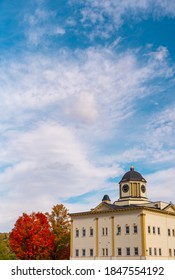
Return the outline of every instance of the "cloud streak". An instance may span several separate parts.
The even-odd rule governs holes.
[[[111,33],[115,30],[120,28],[126,21],[131,19],[137,22],[149,17],[154,17],[154,19],[158,19],[164,17],[164,16],[173,17],[175,16],[175,4],[173,0],[167,1],[169,0],[163,1],[160,0],[156,1],[152,0],[144,1],[146,0],[131,1],[127,0],[121,1],[117,0],[115,1],[111,0],[107,1],[102,1],[98,0],[92,1],[82,1],[72,0],[71,3],[81,2],[82,7],[81,14],[81,21],[84,27],[95,26],[95,30],[94,35],[95,36],[109,37]]]

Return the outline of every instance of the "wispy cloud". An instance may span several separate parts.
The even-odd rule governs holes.
[[[168,202],[174,199],[174,188],[172,185],[173,177],[174,179],[175,169],[173,168],[168,168],[170,169],[161,170],[156,172],[149,175],[147,175],[148,187],[149,196],[150,200],[160,200]],[[175,201],[171,201],[174,203],[175,203]]]
[[[51,36],[61,36],[65,34],[65,28],[55,21],[56,14],[54,10],[49,10],[45,8],[42,2],[38,4],[40,5],[34,9],[33,13],[28,13],[24,14],[23,22],[24,32],[29,45],[30,44],[34,46],[39,46],[37,45],[43,44],[46,46],[51,42],[50,39]]]
[[[8,121],[9,117],[15,115],[15,118],[21,114],[32,116],[42,116],[44,111],[49,112],[49,108],[52,109],[49,114],[45,113],[45,118],[61,118],[62,122],[69,118],[78,120],[83,122],[87,120],[92,123],[97,122],[108,124],[117,123],[126,118],[134,114],[136,102],[154,93],[151,90],[151,83],[158,78],[164,79],[169,72],[168,78],[171,78],[172,74],[171,66],[165,63],[164,65],[159,63],[159,59],[148,59],[146,64],[138,63],[137,53],[131,52],[118,53],[118,55],[110,49],[105,48],[95,49],[92,48],[84,51],[70,52],[63,49],[55,57],[49,56],[35,55],[18,58],[18,61],[6,61],[1,66],[1,81],[2,85],[1,90],[2,101],[0,105],[1,109],[1,116],[4,121]],[[7,115],[2,114],[5,107]]]
[[[147,140],[146,143],[148,149],[152,151],[152,157],[151,161],[162,162],[170,161],[175,159],[175,145],[174,141],[175,137],[175,104],[172,104],[171,106],[154,115],[153,120],[150,121],[147,126],[147,131],[145,136]],[[152,135],[152,137],[149,136]]]
[[[136,104],[155,93],[148,90],[153,79],[161,77],[172,67],[165,63],[159,72],[159,59],[148,58],[147,63],[138,63],[137,53],[124,52],[117,55],[110,49],[96,49],[92,48],[84,51],[70,52],[63,50],[55,56],[24,56],[16,61],[4,62],[1,66],[1,76],[2,88],[0,93],[3,97],[1,104],[1,131],[5,133],[5,139],[1,141],[1,171],[0,178],[1,192],[5,191],[3,202],[8,204],[11,198],[15,201],[11,208],[15,207],[20,203],[19,212],[23,209],[29,210],[34,199],[35,209],[41,196],[39,207],[46,210],[50,203],[58,202],[71,196],[78,195],[89,192],[102,187],[106,189],[105,183],[108,178],[121,174],[121,169],[119,165],[125,162],[138,160],[146,156],[144,151],[138,147],[124,152],[105,161],[105,157],[99,165],[97,144],[102,134],[104,138],[116,133],[112,129],[118,125],[118,132],[123,133],[120,127],[124,120],[128,120],[136,113]],[[174,111],[167,109],[147,125],[148,131],[154,130],[157,136],[153,140],[156,146],[165,133],[170,137],[173,137],[174,122]],[[8,65],[9,72],[5,71]],[[4,107],[7,112],[3,114]],[[159,125],[156,131],[155,125]],[[2,216],[4,211],[0,211]]]
[[[162,62],[165,61],[168,56],[168,49],[166,47],[162,46],[159,46],[157,50],[149,53],[150,56],[153,56],[153,58],[158,60]]]
[[[159,197],[163,197],[164,191],[163,184],[168,185],[173,179],[175,152],[174,139],[175,135],[174,78],[175,69],[171,49],[167,40],[157,40],[155,44],[152,38],[141,40],[138,31],[145,27],[149,18],[156,20],[175,16],[174,1],[131,1],[127,0],[123,1],[81,1],[73,0],[54,3],[50,1],[42,0],[38,1],[30,1],[29,6],[23,1],[17,15],[15,6],[0,3],[1,10],[10,9],[10,16],[4,15],[7,36],[0,46],[2,50],[0,58],[0,155],[0,221],[4,228],[9,228],[22,211],[47,211],[56,203],[65,202],[71,211],[90,208],[101,200],[103,194],[110,192],[112,201],[116,199],[118,193],[116,183],[132,162],[138,170],[146,168],[147,179],[159,192],[159,184],[161,189]],[[174,188],[171,187],[165,198],[172,194]],[[150,197],[156,198],[156,193],[150,191]],[[137,32],[131,35],[127,28]],[[86,207],[78,198],[82,197]],[[143,19],[145,24],[140,26]],[[155,172],[152,176],[151,169]],[[129,35],[128,40],[124,36]]]
[[[92,1],[88,0],[89,1],[83,1],[71,0],[70,3],[81,3],[82,7],[81,10],[81,21],[85,28],[88,27],[93,26],[93,30],[91,34],[87,33],[88,36],[94,37],[98,36],[103,37],[110,37],[111,34],[117,30],[122,26],[124,22],[131,19],[137,22],[147,18],[152,17],[156,20],[161,18],[165,16],[171,17],[175,17],[175,4],[173,0],[168,1],[168,0],[163,1],[159,0],[158,1],[150,0],[147,1],[143,0],[134,1],[126,0],[121,1],[119,0],[114,1],[112,0],[106,1],[96,0]]]
[[[48,122],[39,125],[35,129],[25,132],[13,132],[3,148],[5,152],[1,158],[1,162],[6,161],[6,165],[0,175],[0,193],[2,193],[1,199],[3,199],[1,206],[0,217],[1,223],[9,223],[12,217],[13,218],[22,211],[31,211],[38,210],[47,211],[50,204],[62,202],[61,200],[76,194],[82,194],[100,188],[105,180],[117,173],[117,168],[106,166],[98,167],[90,157],[86,150],[86,146],[81,143],[74,132],[67,128],[57,124]],[[4,214],[7,210],[3,205],[8,205],[12,199],[13,202],[8,210],[15,214],[10,214],[8,218]],[[9,159],[9,165],[8,167],[7,159]]]

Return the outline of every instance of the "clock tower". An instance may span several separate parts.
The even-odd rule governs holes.
[[[140,204],[148,202],[146,187],[146,181],[139,172],[135,171],[133,166],[131,166],[130,169],[130,171],[126,172],[119,183],[119,198],[118,202],[115,202],[115,204],[123,204],[121,205],[127,204],[125,205],[132,204]]]

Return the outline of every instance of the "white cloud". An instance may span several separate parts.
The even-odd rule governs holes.
[[[106,187],[105,182],[108,178],[121,174],[121,169],[117,162],[121,163],[121,159],[127,161],[131,159],[139,159],[143,157],[143,151],[138,147],[125,152],[122,159],[122,152],[116,157],[107,161],[100,161],[97,155],[99,153],[98,146],[99,140],[106,137],[112,139],[113,135],[124,131],[120,130],[116,133],[118,127],[134,115],[138,102],[155,93],[150,90],[149,86],[153,78],[163,78],[165,73],[170,70],[169,64],[164,64],[159,71],[159,60],[155,59],[147,60],[146,64],[138,63],[137,54],[133,52],[117,53],[108,48],[100,49],[91,48],[87,50],[72,52],[61,50],[56,57],[39,55],[21,57],[16,61],[2,61],[0,71],[1,88],[0,93],[1,97],[0,110],[1,123],[0,130],[2,135],[1,140],[0,158],[1,168],[0,179],[1,203],[0,220],[8,225],[11,223],[12,213],[14,213],[13,219],[24,211],[46,210],[63,199]],[[9,210],[5,205],[10,205]]]
[[[57,26],[52,30],[53,31],[49,34],[53,35],[51,34],[56,35],[64,35],[66,32],[64,28]]]
[[[162,46],[160,46],[156,51],[151,53],[153,56],[154,54],[154,58],[158,60],[163,61],[168,57],[168,51],[166,47]]]
[[[147,124],[147,145],[152,147],[157,150],[162,150],[164,146],[165,148],[167,145],[170,149],[175,147],[174,138],[175,140],[175,105],[172,103],[169,107],[154,115],[153,119]],[[154,135],[151,138],[150,135]]]
[[[120,162],[120,164],[126,163],[130,163],[138,161],[143,160],[147,157],[147,155],[146,151],[138,147],[133,148],[124,150],[126,151],[120,152],[112,156],[104,158],[103,161],[107,163],[111,163],[111,162],[115,163],[116,162]]]
[[[143,162],[147,164],[155,166],[155,164],[161,165],[162,163],[167,164],[173,165],[175,158],[175,107],[173,103],[167,108],[165,108],[157,112],[151,113],[149,117],[147,117],[147,122],[143,124],[142,129],[142,133],[139,131],[134,133],[135,140],[132,148],[125,147],[125,150],[120,151],[116,154],[104,158],[103,161],[107,163],[111,162],[115,163],[116,162],[124,163],[131,162],[129,163],[136,162]]]
[[[55,58],[40,56],[28,57],[21,61],[14,63],[8,62],[3,64],[1,70],[2,76],[2,87],[1,94],[4,96],[0,108],[6,108],[7,113],[15,111],[15,116],[22,111],[43,109],[47,106],[57,106],[58,110],[63,109],[62,113],[66,112],[66,114],[72,116],[73,114],[78,118],[83,120],[88,119],[94,121],[98,116],[102,123],[112,123],[112,119],[117,122],[124,118],[126,118],[131,114],[133,109],[132,105],[136,97],[142,98],[149,93],[148,88],[144,84],[155,77],[163,77],[170,69],[166,64],[159,70],[159,62],[152,61],[145,65],[138,65],[136,54],[127,53],[115,55],[110,49],[90,49],[88,50],[70,54],[63,50]],[[125,109],[125,114],[122,113]]]
[[[99,35],[105,38],[107,36],[109,37],[112,32],[116,32],[116,30],[120,28],[124,22],[125,18],[131,17],[133,21],[140,21],[150,16],[154,17],[154,19],[160,18],[165,16],[174,17],[175,15],[175,4],[174,0],[163,0],[165,1],[159,0],[156,1],[152,0],[124,0],[122,1],[118,0],[112,1],[114,0],[103,1],[99,0],[89,1],[75,0],[71,0],[70,3],[74,4],[77,2],[82,2],[81,16],[82,16],[81,20],[85,27],[89,27],[91,23],[93,26],[93,32],[89,35],[94,37]],[[107,19],[108,24],[105,24]]]
[[[160,68],[161,67],[163,66],[163,69],[169,62],[169,52],[167,47],[161,45],[155,49],[154,50],[154,46],[151,44],[147,44],[147,48],[148,52],[144,54],[149,60],[155,63],[155,65],[158,64]],[[172,76],[174,71],[174,67],[168,69],[171,70],[167,72],[167,75],[165,72],[165,77]]]
[[[3,148],[6,151],[4,156],[5,160],[9,159],[9,164],[0,175],[0,192],[4,194],[1,197],[1,206],[0,217],[1,223],[6,222],[6,226],[11,220],[11,218],[21,214],[21,212],[40,210],[41,211],[49,211],[48,207],[61,201],[61,199],[82,194],[99,188],[103,185],[105,180],[110,176],[114,176],[117,171],[116,167],[111,168],[107,166],[99,167],[98,168],[87,153],[86,149],[77,138],[74,132],[70,129],[54,123],[46,123],[40,125],[34,130],[26,132],[15,132],[10,136],[12,137]],[[12,202],[9,209],[6,207]]]
[[[63,27],[58,25],[58,23],[54,23],[54,19],[56,15],[55,11],[51,11],[51,10],[45,8],[42,2],[38,3],[38,7],[36,6],[34,10],[24,14],[23,22],[24,28],[24,32],[29,45],[36,46],[40,45],[41,44],[45,46],[50,43],[49,39],[47,39],[51,36],[61,36],[65,34],[66,32],[64,28]],[[53,21],[49,20],[52,19]]]
[[[70,117],[87,122],[94,122],[96,121],[98,117],[98,113],[97,106],[95,103],[94,97],[92,94],[88,93],[82,93],[81,95],[74,98],[71,103],[67,104],[70,105],[66,107],[65,110],[65,114],[69,116]]]
[[[171,168],[169,169],[165,169],[146,176],[147,184],[147,189],[148,195],[150,200],[160,200],[162,201],[169,202],[170,200],[175,198],[174,193],[174,186],[172,183],[174,180],[175,168]],[[174,202],[175,204],[175,201],[173,201]]]
[[[1,88],[0,93],[1,97],[0,110],[1,123],[0,130],[3,134],[8,129],[24,129],[24,126],[33,126],[37,125],[38,121],[44,121],[51,120],[70,125],[83,123],[86,126],[80,128],[83,129],[84,138],[90,131],[95,137],[108,136],[113,134],[113,129],[120,125],[123,120],[127,120],[133,116],[139,102],[155,94],[155,90],[151,90],[151,82],[156,78],[164,79],[169,72],[169,78],[173,74],[170,66],[165,63],[160,65],[159,60],[153,58],[143,65],[137,61],[137,53],[116,53],[107,48],[101,49],[95,49],[91,48],[84,51],[77,51],[73,53],[63,50],[59,52],[57,57],[37,55],[32,57],[28,56],[12,62],[8,61],[1,63],[0,74]]]

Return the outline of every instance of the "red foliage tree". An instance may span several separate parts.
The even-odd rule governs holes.
[[[12,231],[9,239],[11,248],[16,255],[18,259],[29,260],[42,260],[51,259],[51,254],[54,248],[54,235],[51,230],[49,223],[45,215],[39,212],[37,213],[32,213],[30,216],[25,213],[20,217],[18,218]]]

